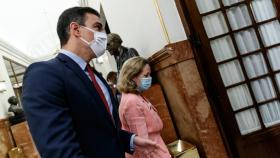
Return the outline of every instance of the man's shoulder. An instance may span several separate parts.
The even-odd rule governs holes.
[[[43,61],[41,61],[35,62],[29,65],[28,68],[37,67],[53,67],[53,68],[57,67],[57,64],[58,66],[61,62],[60,63],[56,57],[49,60]]]
[[[27,71],[26,69],[26,73],[39,74],[45,73],[49,73],[53,72],[60,71],[59,68],[60,70],[62,66],[60,64],[62,63],[58,61],[57,58],[55,58],[45,61],[43,61],[35,62],[28,66]]]

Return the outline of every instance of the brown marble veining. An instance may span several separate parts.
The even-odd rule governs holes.
[[[222,158],[227,157],[219,131],[209,103],[201,81],[198,70],[195,63],[194,59],[179,63],[178,65],[178,69],[181,73],[182,79],[185,86],[185,97],[187,98],[190,110],[193,115],[192,115],[195,120],[199,135],[202,143],[205,149],[205,152],[209,155],[208,158],[215,158],[217,157]],[[209,146],[210,142],[212,144],[214,141],[215,145]],[[224,151],[225,152],[219,152]]]
[[[174,126],[168,109],[163,93],[161,88],[159,84],[154,84],[154,85],[142,94],[155,106],[155,107],[157,110],[159,115],[163,122],[164,127],[161,133],[161,135],[165,143],[168,144],[177,140],[178,138],[176,134]]]
[[[1,119],[0,122],[0,158],[7,158],[8,156],[8,151],[14,147],[14,145],[11,133],[10,134],[9,123],[7,119]]]
[[[39,153],[38,153],[34,143],[31,136],[27,122],[26,121],[12,126],[11,125],[11,129],[16,145],[22,149],[26,158],[40,158]]]
[[[168,105],[169,106],[174,117],[174,122],[178,128],[179,136],[182,139],[196,145],[202,158],[226,158],[228,157],[223,141],[208,100],[198,71],[189,41],[182,41],[177,43],[167,45],[166,47],[154,55],[149,59],[153,69],[162,87],[165,94]]]
[[[195,126],[196,126],[194,121],[192,117],[193,117],[189,109],[187,107],[186,109],[186,104],[187,100],[184,96],[184,92],[179,89],[184,88],[182,84],[178,81],[178,77],[176,68],[172,67],[168,67],[162,71],[158,72],[158,78],[166,95],[166,99],[170,107],[171,111],[173,114],[175,123],[178,129],[179,135],[181,139],[193,144],[194,145],[198,148],[200,153],[203,158],[204,153],[204,149],[203,148]]]

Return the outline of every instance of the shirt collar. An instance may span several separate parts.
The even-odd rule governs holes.
[[[64,49],[61,49],[60,52],[61,53],[69,57],[70,58],[79,65],[82,70],[86,70],[85,69],[87,65],[87,64],[83,59],[72,52],[69,51]]]

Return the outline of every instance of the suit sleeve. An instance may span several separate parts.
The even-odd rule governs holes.
[[[132,154],[134,151],[131,151],[130,141],[133,134],[128,132],[128,131],[121,130],[120,133],[120,138],[123,140],[121,140],[125,151],[128,153]]]
[[[72,119],[70,115],[66,100],[64,84],[62,78],[59,73],[57,68],[54,67],[47,63],[37,63],[33,64],[28,68],[24,77],[23,86],[23,95],[22,95],[24,111],[30,128],[31,133],[37,148],[42,158],[86,158],[81,152],[80,145],[76,139],[76,134],[72,123]]]

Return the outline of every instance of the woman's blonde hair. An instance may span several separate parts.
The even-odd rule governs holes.
[[[148,64],[148,61],[145,59],[141,57],[135,57],[128,59],[123,65],[120,72],[118,82],[117,87],[120,92],[129,93],[138,93],[137,86],[135,82],[134,83],[133,78],[137,76],[141,73],[143,68]]]

